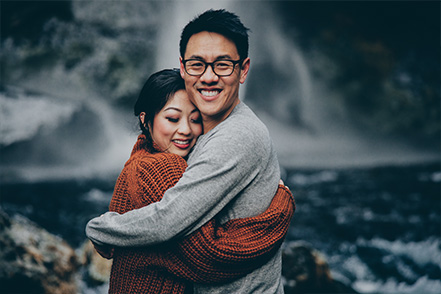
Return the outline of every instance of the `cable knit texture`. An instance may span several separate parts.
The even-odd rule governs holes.
[[[191,282],[202,283],[222,283],[245,275],[266,262],[277,252],[286,235],[295,207],[293,196],[285,186],[279,184],[279,188],[268,209],[263,213],[255,217],[232,220],[222,225],[212,220],[189,236],[178,242],[171,242],[158,246],[142,248],[116,248],[113,263],[110,282],[109,293],[191,293]],[[140,135],[127,162],[117,181],[109,210],[123,213],[159,201],[166,190],[175,185],[182,175],[187,165],[184,159],[177,155],[166,153],[150,153],[146,147],[145,136]]]

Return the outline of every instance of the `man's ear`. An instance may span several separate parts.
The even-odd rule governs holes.
[[[182,78],[184,78],[185,71],[183,63],[183,61],[182,57],[179,57],[180,65],[180,73]]]
[[[245,82],[247,75],[249,71],[250,65],[250,58],[246,58],[242,63],[242,65],[240,75],[240,83],[243,84]]]

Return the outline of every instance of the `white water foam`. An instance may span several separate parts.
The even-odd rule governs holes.
[[[436,280],[432,280],[425,276],[423,276],[417,280],[414,284],[410,285],[403,282],[399,282],[392,278],[383,283],[378,281],[362,281],[364,280],[357,281],[352,285],[357,292],[364,293],[371,293],[394,294],[398,293],[403,294],[439,294],[441,291],[441,281]]]
[[[357,240],[357,245],[366,246],[379,249],[390,254],[383,257],[383,262],[386,263],[393,259],[396,264],[395,267],[400,274],[410,280],[414,280],[416,283],[410,284],[402,281],[398,281],[394,278],[388,278],[385,282],[372,278],[371,274],[367,275],[365,271],[358,275],[352,286],[361,293],[405,293],[414,294],[427,293],[429,294],[441,292],[441,281],[430,279],[427,275],[421,276],[417,275],[411,267],[396,257],[404,257],[416,263],[420,268],[424,268],[427,264],[432,264],[436,266],[441,266],[441,242],[437,237],[432,237],[426,240],[418,242],[404,242],[400,240],[388,241],[383,239],[375,238],[371,240],[367,240],[361,239]],[[360,269],[363,262],[359,261],[359,265],[351,268]]]
[[[61,102],[55,99],[49,97],[27,94],[22,90],[15,88],[9,88],[7,93],[0,93],[0,115],[1,119],[0,128],[0,145],[7,146],[17,142],[30,140],[42,132],[48,133],[52,131],[60,125],[69,121],[74,113],[78,110],[80,104],[73,102]]]
[[[375,238],[371,240],[365,240],[361,239],[357,241],[357,244],[381,249],[388,252],[392,255],[397,256],[405,256],[417,263],[420,267],[424,267],[424,265],[431,263],[441,266],[441,241],[436,238],[430,238],[426,240],[418,242],[404,242],[400,240],[391,241]]]

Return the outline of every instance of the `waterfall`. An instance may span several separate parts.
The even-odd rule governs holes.
[[[28,178],[92,176],[110,172],[117,173],[129,155],[137,133],[136,120],[130,112],[133,104],[146,78],[157,70],[179,66],[179,41],[181,32],[186,23],[207,9],[224,8],[237,14],[250,30],[250,50],[251,66],[247,81],[240,87],[240,99],[246,101],[268,127],[282,164],[288,167],[340,167],[407,163],[438,159],[439,153],[415,151],[411,146],[393,140],[367,135],[354,127],[346,114],[348,110],[340,98],[343,94],[312,73],[312,69],[324,72],[339,70],[339,65],[332,62],[320,48],[306,52],[299,45],[294,33],[298,28],[283,24],[273,1],[162,1],[111,2],[105,1],[72,1],[73,20],[61,21],[50,17],[45,24],[39,42],[35,47],[24,46],[7,39],[3,41],[1,56],[4,86],[15,85],[26,93],[19,98],[9,90],[0,89],[2,102],[0,112],[5,114],[2,118],[0,147],[2,152],[0,173],[2,177],[14,178],[19,175]],[[34,107],[39,106],[38,111],[21,111],[23,107]],[[21,119],[25,112],[26,120]]]

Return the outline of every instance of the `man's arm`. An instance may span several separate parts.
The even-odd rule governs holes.
[[[213,283],[228,282],[246,275],[272,258],[280,247],[288,231],[295,208],[294,199],[289,189],[280,184],[277,192],[268,208],[265,212],[254,217],[234,219],[220,226],[213,219],[196,231],[179,242],[174,244],[170,247],[162,247],[158,251],[144,248],[123,248],[129,252],[136,253],[137,259],[145,261],[132,265],[137,272],[143,272],[153,268],[166,270],[175,276],[197,283]]]
[[[120,215],[114,212],[109,212],[100,217],[92,219],[87,225],[86,232],[89,238],[96,244],[108,244],[116,246],[144,246],[157,244],[192,232],[203,225],[206,221],[212,218],[220,211],[246,187],[259,172],[260,161],[265,160],[265,155],[267,151],[264,144],[253,144],[252,134],[248,133],[230,134],[215,133],[199,148],[203,148],[198,155],[196,160],[190,165],[177,185],[166,192],[162,200],[145,207]],[[254,146],[251,150],[248,146]]]
[[[285,237],[295,210],[295,204],[293,196],[287,187],[280,185],[268,209],[263,213],[257,216],[248,218],[234,219],[218,228],[212,221],[178,243],[179,250],[166,254],[163,258],[172,261],[164,263],[167,270],[177,276],[198,283],[227,282],[247,274],[270,259],[280,247]]]

